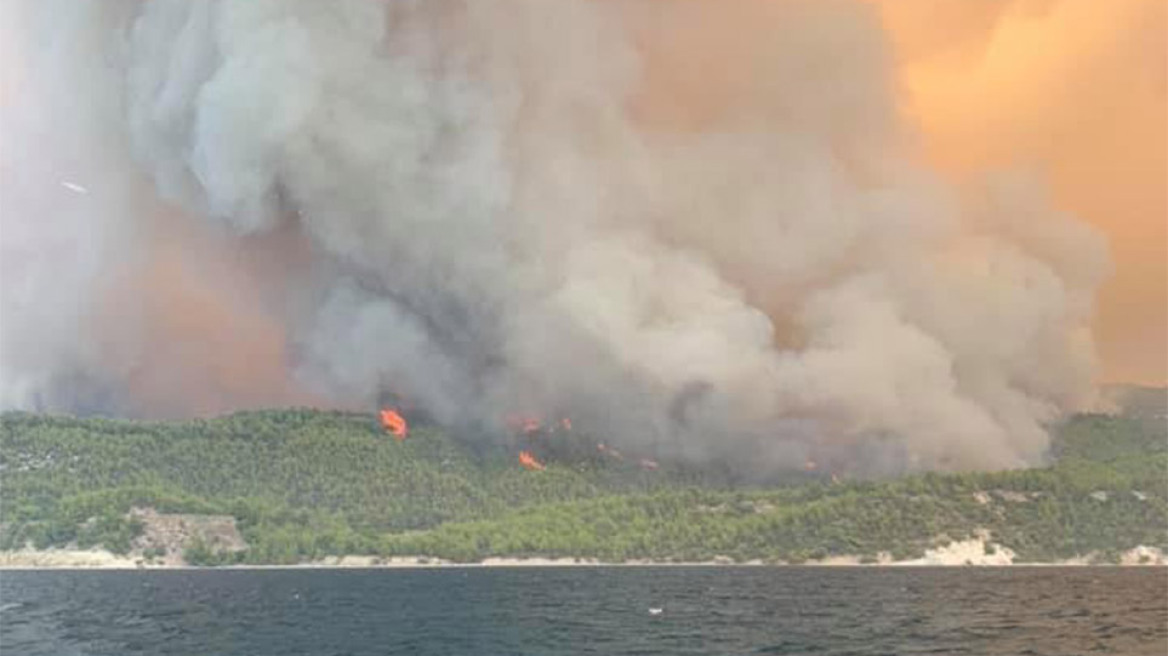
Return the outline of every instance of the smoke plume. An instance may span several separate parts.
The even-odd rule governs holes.
[[[924,165],[914,125],[901,114],[896,60],[877,5],[847,0],[652,1],[276,0],[45,2],[5,3],[2,170],[3,274],[0,399],[5,406],[177,417],[283,403],[370,407],[386,394],[410,400],[447,427],[490,433],[513,411],[561,416],[630,444],[688,458],[738,458],[771,468],[798,466],[813,455],[881,468],[1013,467],[1043,456],[1048,422],[1089,399],[1095,362],[1090,326],[1094,294],[1109,266],[1097,234],[1054,208],[1041,182],[1013,173],[955,186]]]

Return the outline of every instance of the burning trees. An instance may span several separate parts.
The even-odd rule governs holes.
[[[408,423],[404,417],[395,409],[391,408],[383,408],[380,412],[380,422],[383,429],[394,437],[399,443],[405,440],[408,436],[409,430]]]
[[[518,455],[518,460],[521,466],[530,471],[541,471],[545,469],[545,467],[530,451],[520,451]]]

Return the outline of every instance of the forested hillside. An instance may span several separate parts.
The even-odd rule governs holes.
[[[152,423],[8,413],[0,418],[0,547],[100,546],[124,553],[143,528],[130,509],[234,516],[249,547],[241,552],[219,552],[201,544],[188,545],[188,560],[204,563],[292,563],[340,554],[424,555],[471,562],[492,556],[562,556],[606,559],[705,560],[718,555],[740,560],[798,562],[837,554],[918,556],[939,538],[962,539],[983,528],[1026,561],[1045,561],[1092,553],[1106,559],[1140,544],[1168,548],[1168,460],[1162,415],[1079,415],[1058,429],[1050,468],[995,473],[926,474],[881,481],[833,480],[826,474],[792,474],[765,486],[746,485],[724,472],[623,458],[588,447],[596,440],[580,434],[546,457],[546,470],[526,470],[515,462],[520,442],[457,441],[436,428],[416,428],[403,443],[388,438],[370,415],[306,410],[272,410],[203,421]]]

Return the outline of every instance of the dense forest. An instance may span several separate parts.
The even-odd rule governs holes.
[[[1074,416],[1056,429],[1048,467],[995,473],[919,474],[884,480],[834,480],[826,473],[795,471],[765,484],[744,482],[718,469],[613,457],[583,433],[575,434],[560,451],[541,451],[546,469],[528,470],[515,462],[520,442],[461,441],[434,427],[415,427],[404,441],[391,440],[371,415],[298,409],[240,413],[217,419],[167,423],[9,413],[0,416],[0,549],[99,546],[124,554],[143,528],[131,509],[234,517],[248,548],[221,552],[202,544],[188,544],[186,558],[194,563],[294,563],[345,554],[428,556],[463,562],[498,556],[533,556],[694,561],[720,556],[736,560],[800,562],[836,555],[918,557],[940,539],[965,539],[981,528],[1024,561],[1047,561],[1089,554],[1106,561],[1139,544],[1168,549],[1168,456],[1161,390],[1152,390],[1123,414]]]

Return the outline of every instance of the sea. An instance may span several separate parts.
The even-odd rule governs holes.
[[[160,655],[334,656],[413,655],[735,655],[742,654],[891,655],[922,654],[1163,656],[1168,653],[1168,568],[998,568],[519,567],[515,568],[154,570],[150,571],[0,571],[0,652],[3,656]]]

